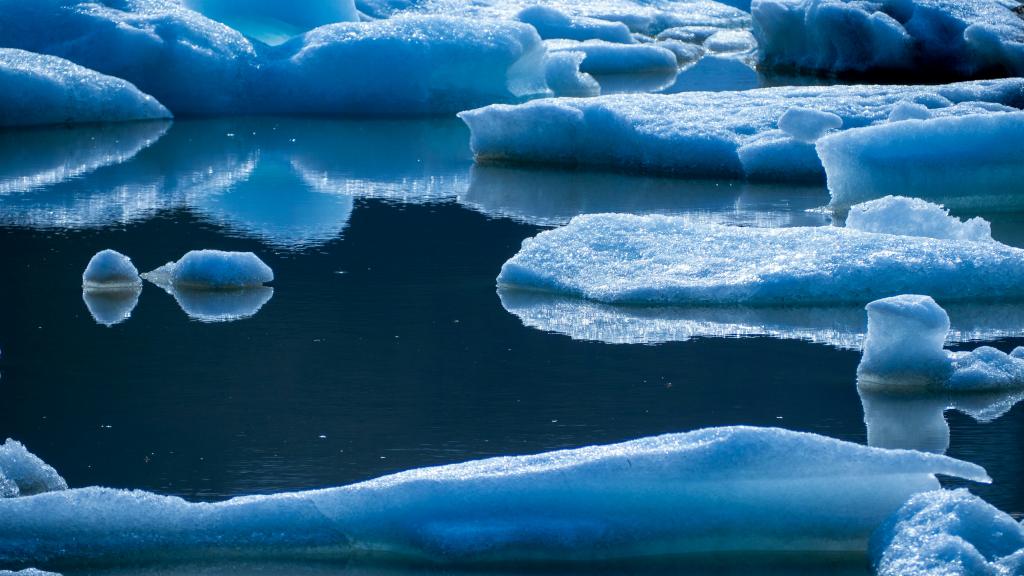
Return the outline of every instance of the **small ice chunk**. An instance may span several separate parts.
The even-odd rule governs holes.
[[[914,496],[894,515],[878,528],[872,538],[870,554],[878,576],[1009,576],[1021,574],[1020,568],[1024,567],[1024,527],[1011,517],[964,489],[931,491]]]
[[[888,122],[896,122],[906,120],[925,120],[931,118],[932,114],[928,108],[921,104],[908,101],[903,101],[894,106],[888,117]]]
[[[114,250],[106,249],[95,254],[90,260],[82,276],[83,288],[87,291],[97,290],[130,291],[141,286],[142,282],[137,269],[128,257]]]
[[[671,28],[663,31],[657,35],[656,39],[660,41],[669,40],[677,40],[682,42],[700,45],[704,43],[710,37],[722,30],[721,28],[710,26],[685,26]]]
[[[586,56],[584,52],[568,51],[554,52],[548,55],[546,65],[546,80],[549,88],[559,97],[590,97],[600,95],[601,88],[597,81],[589,74],[580,72],[580,66]]]
[[[1024,112],[988,112],[963,116],[940,117],[914,122],[892,122],[830,134],[817,141],[816,146],[827,176],[833,208],[840,209],[860,202],[894,193],[924,198],[934,198],[952,207],[1018,207],[1021,203],[1019,189],[1024,177],[1024,148],[1007,144],[1024,139]]]
[[[273,270],[252,252],[231,252],[216,250],[196,250],[188,253],[176,262],[171,262],[150,272],[143,274],[144,278],[164,288],[168,287],[215,290],[228,290],[261,286],[274,280]]]
[[[778,122],[778,127],[796,140],[803,142],[814,142],[829,132],[841,128],[843,124],[843,119],[837,115],[829,112],[799,107],[794,107],[787,110],[780,118]]]
[[[721,30],[713,34],[704,40],[703,47],[712,53],[717,53],[722,54],[726,53],[749,52],[756,49],[757,43],[753,35],[748,30]]]
[[[9,439],[4,444],[0,445],[0,498],[11,498],[34,495],[54,491],[66,490],[68,487],[66,482],[55,470],[29,451],[19,442]]]
[[[938,389],[962,392],[1018,389],[1024,387],[1024,348],[1015,349],[1010,355],[985,345],[971,352],[948,352],[943,347],[950,325],[948,315],[931,297],[918,295],[901,295],[874,301],[867,305],[868,329],[862,360],[858,367],[859,385],[870,390]]]
[[[870,232],[966,241],[988,242],[992,241],[991,224],[979,216],[963,221],[951,215],[942,206],[917,198],[910,198],[902,196],[887,196],[882,198],[851,206],[846,222],[847,228]]]
[[[555,53],[562,51],[582,52],[586,55],[580,67],[580,71],[596,75],[649,73],[663,71],[675,71],[678,67],[676,56],[673,52],[655,44],[622,44],[596,40],[591,40],[583,42],[563,41],[547,41],[549,52]]]
[[[663,40],[656,43],[657,46],[672,51],[676,56],[677,62],[681,67],[698,61],[705,53],[705,49],[698,45],[683,42],[676,40]]]
[[[621,22],[614,22],[581,16],[571,16],[551,6],[536,4],[523,9],[515,17],[520,21],[532,25],[543,39],[599,40],[627,44],[636,43],[629,28]]]

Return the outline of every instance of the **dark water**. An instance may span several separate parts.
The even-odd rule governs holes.
[[[702,337],[653,345],[604,343],[526,327],[495,291],[495,276],[523,239],[583,212],[619,211],[685,214],[698,219],[760,226],[827,225],[826,215],[808,210],[828,202],[825,188],[686,181],[609,174],[472,166],[467,132],[458,121],[361,121],[238,119],[0,133],[0,351],[0,438],[16,438],[54,467],[74,486],[99,485],[142,489],[199,500],[340,485],[400,470],[495,455],[531,453],[720,425],[780,426],[866,443],[865,412],[854,381],[859,353],[795,339]],[[82,299],[80,274],[93,253],[106,247],[121,250],[146,271],[197,248],[255,251],[275,270],[274,296],[246,320],[212,323],[190,318],[172,297],[148,284],[128,320],[110,327],[96,323]],[[949,411],[949,455],[984,465],[996,483],[971,489],[994,504],[1019,516],[1024,510],[1024,408],[1019,404],[989,423]],[[1022,215],[990,215],[998,239],[1024,246]],[[1024,339],[989,342],[1007,351]]]

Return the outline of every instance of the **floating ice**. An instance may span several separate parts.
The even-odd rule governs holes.
[[[923,105],[907,101],[903,101],[894,106],[888,118],[888,122],[894,122],[906,120],[924,120],[932,117],[931,113],[927,107]]]
[[[83,274],[83,289],[88,290],[129,290],[141,286],[141,280],[137,269],[128,257],[114,250],[106,249],[95,254],[90,260]]]
[[[16,49],[0,48],[0,85],[4,86],[0,94],[0,127],[57,124],[111,122],[170,118],[170,113],[156,99],[139,91],[136,87],[123,80],[98,73],[58,57],[36,54]]]
[[[979,106],[953,106],[957,103],[982,102],[1012,105],[1024,105],[1024,79],[1008,79],[934,86],[860,86],[782,87],[733,92],[692,92],[667,95],[645,94],[618,94],[583,100],[545,99],[514,106],[495,105],[459,114],[472,130],[471,145],[478,161],[509,161],[598,165],[706,177],[741,177],[749,174],[739,151],[746,146],[762,146],[771,141],[773,153],[758,154],[757,172],[786,176],[795,158],[799,163],[793,176],[806,179],[809,170],[820,179],[823,171],[814,148],[778,130],[778,120],[794,107],[836,114],[846,129],[886,122],[895,105],[908,100],[925,104],[941,114],[955,115],[978,114]],[[885,167],[892,157],[905,169],[915,153],[949,163],[950,180],[975,190],[979,181],[974,179],[982,167],[1001,171],[980,182],[994,182],[1012,171],[1002,160],[1020,156],[1011,145],[994,150],[988,142],[997,131],[1013,142],[1016,120],[999,120],[1018,116],[992,112],[992,118],[963,120],[964,132],[975,134],[968,139],[940,137],[938,142],[929,132],[928,146],[912,145],[910,137],[898,144],[887,143],[877,156],[866,156],[868,150],[878,150],[875,138],[856,161],[871,161]],[[893,123],[860,133],[894,136],[906,127],[927,123]],[[819,145],[832,140],[835,149],[846,134],[859,143],[858,133],[846,131],[821,139]],[[948,151],[965,149],[965,159],[950,163]],[[846,177],[850,181],[873,170],[860,170]],[[998,124],[1002,128],[992,131],[984,127]],[[942,190],[954,185],[942,182]]]
[[[742,304],[746,305],[853,303],[914,290],[948,301],[987,300],[1024,297],[1024,251],[993,242],[969,242],[869,233],[837,227],[766,229],[696,223],[681,217],[604,214],[576,216],[567,226],[542,233],[524,241],[520,252],[505,263],[498,278],[499,285],[565,294],[608,303],[701,305]]]
[[[963,221],[950,215],[943,207],[920,199],[901,196],[886,196],[886,197],[856,205],[851,208],[846,220],[847,228],[870,232],[895,234],[943,239],[984,242],[992,240],[990,222],[978,217]]]
[[[961,117],[942,117],[918,121],[893,122],[839,133],[824,138],[817,143],[817,150],[825,169],[834,207],[843,208],[861,201],[894,193],[941,200],[947,205],[957,207],[1020,207],[1024,204],[1019,195],[1020,183],[1024,177],[1024,151],[1006,144],[1024,138],[1024,112],[1006,113],[995,112]]]
[[[882,450],[808,434],[768,428],[735,427],[710,429],[532,456],[504,457],[406,472],[342,488],[264,496],[243,497],[216,504],[191,504],[177,498],[101,488],[89,488],[0,501],[0,562],[21,564],[113,560],[121,563],[167,558],[183,561],[210,554],[270,558],[308,554],[319,558],[357,554],[452,562],[495,562],[594,561],[693,553],[862,551],[871,532],[915,493],[939,488],[935,473],[988,482],[982,467],[933,454]]]
[[[753,0],[751,7],[762,66],[792,68],[837,73],[905,72],[918,73],[925,71],[940,77],[973,77],[1019,75],[1024,73],[1024,23],[1015,9],[1016,4],[997,0],[914,0],[871,2],[856,0]]]
[[[227,290],[257,287],[274,280],[273,271],[261,259],[251,252],[229,252],[217,250],[195,250],[188,253],[176,262],[171,262],[143,275],[144,278],[162,287],[199,290]]]
[[[60,574],[52,572],[47,572],[31,568],[17,571],[0,570],[0,576],[61,576]]]
[[[964,489],[931,491],[914,496],[891,518],[886,521],[872,537],[871,556],[878,576],[1015,576],[1024,568],[1024,527],[1009,516]]]
[[[752,34],[746,30],[722,30],[716,32],[705,39],[702,45],[708,52],[721,54],[725,53],[748,52],[754,50],[757,45],[756,41]]]
[[[575,51],[552,52],[547,58],[546,67],[546,81],[548,86],[557,97],[588,97],[600,95],[601,88],[597,81],[589,74],[580,72],[580,65],[586,57],[586,53]]]
[[[1024,347],[1019,347],[1008,355],[986,345],[971,352],[949,352],[943,349],[950,323],[947,313],[929,296],[901,295],[874,301],[868,304],[868,331],[864,346],[864,352],[858,371],[860,386],[870,389],[898,389],[931,388],[966,391],[977,391],[1024,388]]]
[[[786,111],[778,120],[778,128],[795,140],[802,142],[814,142],[830,131],[837,130],[842,127],[843,119],[835,114],[828,112],[798,107],[793,107]]]
[[[704,56],[705,52],[703,47],[675,40],[666,40],[657,42],[658,47],[672,51],[676,56],[677,63],[681,66],[692,64],[700,60]]]
[[[656,44],[622,44],[598,40],[590,40],[585,42],[567,41],[548,41],[548,50],[553,53],[564,51],[580,52],[586,55],[579,68],[581,72],[597,75],[620,74],[632,74],[673,71],[679,66],[674,52],[660,47]]]
[[[67,490],[67,485],[63,478],[52,468],[26,449],[20,442],[9,439],[0,446],[0,498],[13,498],[29,496],[54,491]]]
[[[141,286],[133,286],[115,290],[83,290],[83,299],[90,314],[97,323],[109,327],[123,322],[129,318],[137,305],[142,291]]]
[[[543,39],[598,40],[628,44],[635,43],[629,28],[621,22],[614,22],[581,16],[572,16],[564,13],[553,7],[538,4],[525,8],[516,15],[517,19],[533,26]]]
[[[305,0],[301,2],[282,2],[278,0],[182,0],[185,6],[268,44],[279,44],[289,37],[323,25],[341,22],[358,21],[359,17],[353,0]]]

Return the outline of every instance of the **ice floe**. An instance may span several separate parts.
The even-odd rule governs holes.
[[[502,457],[441,467],[418,469],[341,488],[263,496],[248,496],[210,505],[136,491],[89,488],[0,500],[0,562],[43,565],[59,562],[114,560],[119,563],[172,558],[178,561],[211,556],[277,557],[370,555],[449,562],[492,562],[594,561],[692,553],[799,552],[864,551],[870,533],[913,494],[939,488],[935,473],[987,483],[986,471],[975,465],[932,454],[877,449],[810,434],[767,428],[736,427],[711,429],[530,456]]]
[[[61,58],[7,48],[0,48],[0,85],[4,86],[0,94],[0,127],[125,121],[170,118],[170,112],[154,98],[141,92],[129,82],[93,71]]]
[[[942,239],[983,242],[992,240],[990,223],[978,216],[964,221],[949,215],[948,211],[941,206],[916,198],[910,198],[903,196],[886,196],[886,197],[855,205],[848,213],[845,227],[868,232],[897,234]]]
[[[520,251],[503,265],[497,284],[580,297],[607,303],[630,304],[722,305],[727,304],[764,305],[854,303],[907,292],[927,293],[945,301],[979,301],[1024,297],[1024,251],[994,242],[969,242],[875,233],[832,227],[769,229],[698,224],[681,217],[604,214],[578,216],[565,226],[525,240]]]
[[[1024,26],[1017,3],[998,0],[913,0],[870,2],[859,0],[753,0],[751,7],[762,65],[834,73],[913,73],[943,77],[973,77],[1019,75],[1024,73]]]
[[[567,14],[552,6],[536,4],[523,9],[516,15],[517,19],[534,27],[543,39],[565,39],[582,41],[589,40],[601,40],[626,44],[636,43],[629,28],[624,23]]]
[[[216,250],[193,250],[175,262],[171,262],[141,276],[161,287],[198,290],[229,290],[258,287],[274,280],[273,271],[257,256],[251,252],[231,252]]]
[[[877,576],[1016,576],[1024,569],[1024,527],[1010,516],[963,489],[931,491],[914,496],[890,519],[872,537],[871,554]]]
[[[906,294],[874,301],[867,305],[868,319],[868,331],[864,346],[864,354],[858,369],[860,387],[875,389],[905,389],[926,388],[959,391],[980,391],[1024,388],[1024,347],[1019,347],[1009,354],[984,346],[970,352],[948,352],[943,347],[950,325],[948,314],[929,296]]]
[[[51,467],[26,449],[24,445],[19,442],[9,439],[0,446],[0,498],[14,498],[67,489],[67,485],[63,478]]]
[[[979,103],[1018,106],[1024,103],[1024,79],[1008,79],[933,86],[845,86],[764,88],[739,92],[690,92],[666,95],[650,94],[614,94],[588,99],[542,99],[518,105],[495,105],[460,113],[472,132],[471,145],[478,162],[500,161],[607,166],[696,177],[767,177],[775,179],[823,178],[824,172],[813,144],[795,139],[778,127],[779,120],[793,108],[832,114],[841,119],[844,131],[826,137],[835,149],[845,136],[858,142],[862,137],[850,129],[885,123],[895,107],[907,101],[925,104],[937,115],[973,117],[964,120],[948,119],[941,127],[960,122],[970,139],[928,138],[928,146],[913,145],[911,135],[902,146],[901,167],[915,154],[949,161],[948,152],[965,142],[985,144],[997,130],[1012,133],[1016,116],[994,112],[978,125]],[[951,167],[965,172],[953,180],[963,185],[979,172],[977,162],[985,169],[999,167],[1002,171],[979,182],[990,183],[1011,172],[1001,160],[1015,156],[1010,147],[980,146],[969,151]],[[887,134],[918,131],[910,121],[865,129],[863,135],[882,130]],[[795,122],[796,128],[826,128],[835,124],[833,117],[818,116],[817,124],[805,125]],[[884,166],[892,145],[888,144],[875,162]],[[807,124],[811,112],[802,113]],[[809,131],[799,130],[800,136],[809,136]]]
[[[90,260],[83,274],[83,289],[88,290],[121,290],[137,288],[142,282],[137,269],[128,257],[114,250],[106,249],[95,254]]]
[[[656,44],[623,44],[597,40],[590,40],[582,42],[563,40],[547,42],[549,52],[569,51],[583,53],[585,56],[578,70],[582,72],[594,75],[655,73],[662,72],[675,72],[679,66],[675,53]]]
[[[834,207],[843,208],[862,201],[895,193],[938,200],[951,207],[1019,208],[1024,204],[1019,195],[1020,183],[1024,177],[1024,153],[1008,143],[1019,140],[1024,134],[1024,112],[1004,113],[997,111],[957,117],[942,117],[892,122],[831,135],[817,141],[817,152],[824,166]]]
[[[60,574],[52,572],[43,571],[30,568],[25,570],[16,571],[0,570],[0,576],[61,576]]]

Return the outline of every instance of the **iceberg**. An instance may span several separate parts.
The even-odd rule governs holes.
[[[353,0],[307,0],[296,3],[283,3],[277,0],[182,0],[185,6],[240,31],[250,37],[272,45],[279,44],[291,37],[319,26],[340,22],[359,21],[359,16]]]
[[[1008,515],[964,489],[952,490],[939,490],[916,495],[878,529],[871,541],[871,555],[877,576],[1015,576],[1024,568],[1024,527]]]
[[[0,445],[0,499],[24,497],[55,491],[66,490],[68,486],[64,480],[55,470],[29,451],[19,442],[9,439],[4,444]]]
[[[141,276],[158,286],[197,290],[232,290],[258,287],[274,280],[273,271],[257,256],[251,252],[229,252],[217,250],[195,250],[188,253],[176,262],[171,262]]]
[[[978,216],[965,221],[949,215],[948,211],[941,206],[927,202],[919,198],[910,198],[902,196],[888,196],[856,205],[848,213],[845,227],[866,232],[891,233],[930,238],[982,242],[993,241],[991,234],[991,224]]]
[[[1019,193],[1019,184],[1024,176],[1024,153],[1006,144],[1024,137],[1024,112],[1003,113],[999,110],[982,114],[899,121],[842,132],[823,138],[816,143],[817,151],[825,170],[834,208],[842,209],[856,203],[894,193],[939,200],[948,206],[974,208],[1017,209],[1024,205]]]
[[[1024,74],[1024,25],[1016,3],[993,0],[913,0],[870,2],[859,0],[753,0],[751,7],[754,33],[758,39],[760,65],[765,67],[797,69],[837,74],[923,73],[939,77],[980,77],[1013,76]]]
[[[114,250],[106,249],[95,254],[90,260],[83,274],[83,287],[86,291],[97,290],[110,290],[115,291],[140,287],[142,283],[137,269],[128,257]]]
[[[615,304],[703,305],[795,305],[855,303],[912,291],[930,294],[944,301],[986,301],[1024,297],[1024,251],[994,242],[969,242],[873,233],[834,227],[768,229],[695,223],[684,218],[656,215],[601,214],[577,216],[568,225],[525,240],[520,251],[503,265],[497,280],[499,285],[555,293]]]
[[[449,563],[602,561],[684,554],[778,553],[791,552],[854,553],[865,550],[870,533],[914,494],[939,488],[936,473],[987,483],[986,471],[975,465],[934,454],[877,449],[810,434],[770,428],[731,427],[646,438],[630,442],[525,456],[503,457],[405,472],[339,488],[264,496],[241,497],[218,503],[195,503],[139,491],[87,488],[0,500],[0,562],[39,565],[92,561],[141,562],[172,558],[178,561],[215,556],[255,558],[368,556]]]
[[[93,71],[61,58],[7,48],[0,48],[0,83],[4,88],[0,93],[0,128],[21,126],[128,121],[171,118],[170,112],[153,97],[141,92],[129,82]]]
[[[858,86],[780,87],[733,92],[689,92],[673,94],[612,94],[590,99],[541,99],[517,105],[492,105],[458,114],[471,130],[471,147],[478,162],[489,161],[593,165],[693,177],[725,178],[822,179],[825,173],[814,144],[799,140],[779,128],[779,120],[792,109],[803,109],[804,123],[796,122],[790,127],[804,138],[836,124],[834,117],[819,115],[808,124],[810,111],[832,114],[841,119],[843,131],[822,139],[858,138],[851,129],[885,123],[895,107],[909,101],[926,105],[938,116],[978,115],[981,103],[1016,107],[1024,104],[1024,79],[1008,79],[933,86]],[[969,151],[970,160],[955,162],[955,169],[970,168],[992,153],[999,160],[1016,154],[1004,146],[997,154],[984,147]],[[910,146],[908,141],[900,153],[928,155],[933,139],[929,139],[929,146]],[[935,145],[937,150],[950,150],[963,140],[943,139]],[[901,131],[908,123],[896,123],[870,130]],[[991,112],[983,126],[1001,122],[1002,112]],[[985,142],[986,131],[980,128],[970,142]],[[995,160],[984,162],[984,167],[1006,166]],[[956,182],[966,182],[976,171],[970,170]],[[963,120],[966,127],[980,119]],[[987,181],[1009,172],[1007,168]],[[886,153],[877,155],[883,164]]]
[[[629,28],[623,23],[567,14],[551,6],[536,4],[525,8],[516,15],[516,19],[534,27],[543,39],[598,40],[628,44],[636,43]]]
[[[905,294],[874,301],[867,305],[868,329],[862,360],[858,368],[859,385],[872,390],[929,388],[959,391],[980,391],[1024,388],[1024,347],[1019,347],[1009,354],[984,346],[970,352],[948,352],[943,347],[950,324],[948,314],[929,296]]]

